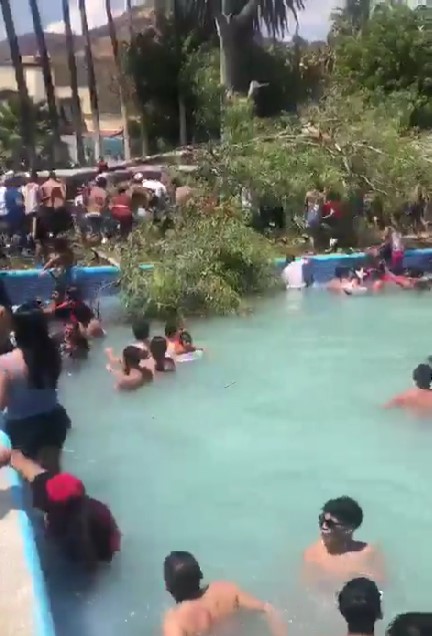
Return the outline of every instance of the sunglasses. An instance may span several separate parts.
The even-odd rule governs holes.
[[[319,527],[322,528],[325,524],[328,529],[332,529],[346,527],[348,525],[342,522],[331,518],[327,518],[326,513],[321,512],[319,516]]]

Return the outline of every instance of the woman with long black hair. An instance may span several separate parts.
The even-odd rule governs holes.
[[[27,303],[17,308],[12,317],[12,325],[15,337],[16,347],[13,351],[0,357],[0,409],[5,410],[5,431],[10,438],[13,449],[20,449],[25,456],[38,461],[45,469],[57,472],[59,468],[61,451],[71,422],[65,410],[58,402],[57,389],[58,380],[61,372],[61,358],[59,350],[54,341],[49,335],[46,316],[36,303]]]

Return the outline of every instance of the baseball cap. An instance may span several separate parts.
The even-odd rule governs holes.
[[[75,500],[82,499],[85,495],[85,488],[83,482],[74,476],[68,473],[59,473],[47,480],[46,485],[46,492],[50,502],[65,504]]]

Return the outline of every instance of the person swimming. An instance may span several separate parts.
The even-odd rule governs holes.
[[[303,557],[303,578],[306,583],[318,584],[325,581],[344,581],[354,576],[367,576],[379,581],[384,581],[384,566],[382,557],[375,547],[365,542],[359,541],[353,538],[353,534],[361,525],[363,521],[363,511],[355,500],[347,496],[343,496],[338,498],[327,501],[319,514],[320,539],[306,550]]]
[[[150,351],[154,361],[154,368],[156,372],[172,372],[176,370],[175,362],[168,351],[167,339],[161,336],[156,336],[151,340],[150,347]]]
[[[432,377],[432,370],[430,364],[422,363],[417,366],[412,375],[413,380],[416,386],[396,396],[386,403],[384,408],[400,408],[405,409],[419,415],[425,415],[432,412],[432,393],[431,389]]]
[[[203,587],[201,583],[203,576],[198,562],[191,553],[183,551],[173,551],[164,559],[164,577],[166,589],[176,601],[176,607],[167,611],[163,620],[163,636],[200,636],[207,633],[215,627],[242,610],[253,612],[264,615],[271,631],[274,636],[283,636],[286,630],[272,606],[257,599],[245,592],[232,582],[218,581],[209,584]]]
[[[142,365],[142,360],[148,357],[147,352],[135,346],[128,346],[123,351],[122,355],[121,368],[116,368],[116,361],[113,357],[107,366],[107,370],[114,375],[116,382],[116,389],[122,391],[132,391],[141,387],[145,384],[153,380],[153,373],[149,368]]]
[[[344,287],[349,281],[352,275],[351,269],[347,267],[337,266],[336,265],[333,278],[327,283],[326,288],[330,291],[338,293],[342,293]]]
[[[374,582],[367,578],[355,578],[346,583],[338,595],[338,607],[340,612],[347,624],[347,636],[374,636],[375,632],[375,625],[377,621],[382,620],[383,616],[381,598],[381,593]]]
[[[71,320],[65,325],[63,333],[63,341],[60,345],[61,352],[64,357],[74,360],[83,360],[88,358],[89,348],[90,350],[88,339],[83,334],[80,329],[79,322]]]
[[[132,324],[132,332],[135,339],[133,346],[144,349],[149,351],[150,343],[150,323],[146,320],[141,319],[135,320]]]
[[[100,320],[95,314],[93,310],[86,304],[82,298],[81,292],[78,287],[72,286],[67,288],[65,298],[65,304],[69,309],[71,318],[77,321],[83,334],[87,337],[97,338],[104,337],[105,333]]]
[[[180,331],[176,321],[172,320],[167,322],[165,326],[165,337],[167,344],[168,350],[168,354],[175,360],[175,356],[186,352],[180,343],[179,338]]]

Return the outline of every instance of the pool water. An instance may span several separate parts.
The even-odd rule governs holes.
[[[317,601],[318,613],[304,611],[312,599],[296,587],[302,550],[318,537],[317,518],[320,507],[329,498],[346,494],[356,497],[364,508],[365,522],[358,536],[379,544],[385,552],[392,583],[385,596],[386,624],[397,611],[430,609],[432,554],[430,549],[432,461],[432,422],[418,422],[401,413],[384,411],[380,406],[397,391],[411,385],[411,369],[432,352],[431,331],[432,296],[401,293],[379,297],[333,297],[322,291],[294,292],[258,304],[253,315],[241,318],[207,320],[189,323],[195,341],[206,347],[208,354],[198,362],[180,365],[176,377],[170,375],[131,395],[115,393],[111,376],[105,370],[104,346],[120,349],[131,341],[130,329],[122,326],[111,326],[106,343],[96,343],[87,368],[63,379],[63,399],[75,425],[66,444],[65,466],[84,480],[91,494],[110,504],[123,533],[123,553],[92,582],[84,582],[56,561],[45,564],[59,635],[132,636],[158,634],[161,615],[171,602],[162,584],[162,562],[166,554],[175,549],[192,551],[200,560],[206,579],[230,578],[262,598],[275,602],[293,622],[289,633],[324,634],[321,612],[336,621],[334,634],[344,632],[332,603]],[[263,625],[238,628],[234,633],[244,635],[268,633]]]

